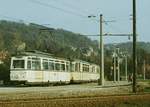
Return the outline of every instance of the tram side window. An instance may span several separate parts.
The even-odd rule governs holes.
[[[35,70],[40,70],[41,68],[41,66],[40,61],[32,61],[32,69]]]
[[[43,65],[43,70],[48,70],[48,62],[45,62],[44,60]]]
[[[83,72],[89,72],[89,65],[87,65],[83,64]]]
[[[75,67],[75,71],[78,71],[78,66],[76,62]]]
[[[98,66],[97,68],[97,72],[98,74],[100,70]]]
[[[89,70],[89,66],[87,66],[87,72],[91,71]]]
[[[60,64],[59,63],[55,63],[55,70],[60,70]]]
[[[66,71],[69,71],[69,65],[67,63],[66,67]]]
[[[54,70],[54,63],[53,62],[49,62],[49,70]]]
[[[27,68],[30,69],[31,69],[31,61],[28,61],[27,64]]]
[[[65,64],[61,64],[61,70],[65,71]]]
[[[92,70],[92,72],[96,73],[95,72],[95,67],[93,65]]]
[[[13,68],[24,68],[25,64],[25,61],[23,60],[13,60]]]
[[[83,72],[87,71],[86,70],[85,66],[83,64]]]
[[[75,72],[75,64],[71,64],[71,72]]]
[[[75,71],[80,72],[80,63],[76,63],[75,66]]]

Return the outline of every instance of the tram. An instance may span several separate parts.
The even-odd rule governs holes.
[[[13,82],[21,83],[26,84],[35,84],[54,83],[67,83],[80,82],[84,82],[97,81],[99,78],[99,66],[96,65],[85,61],[80,60],[76,60],[70,61],[67,59],[55,57],[52,55],[47,53],[36,51],[33,51],[29,52],[24,52],[16,56],[13,56],[11,59],[10,72],[10,80]]]

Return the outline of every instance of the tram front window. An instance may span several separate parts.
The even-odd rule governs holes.
[[[25,61],[23,60],[13,60],[13,67],[14,69],[19,68],[24,68],[25,64]]]

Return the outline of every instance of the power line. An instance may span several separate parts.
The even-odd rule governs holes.
[[[112,25],[113,24],[109,25],[111,24],[108,25],[107,23],[107,27],[111,29],[120,33],[123,31],[121,29],[117,27]]]
[[[37,0],[27,0],[29,1],[33,3],[34,3],[47,7],[53,8],[63,12],[77,16],[82,17],[80,18],[88,19],[87,16],[79,13],[73,12],[75,11],[66,10],[62,8],[57,7],[50,4],[47,4]],[[24,22],[24,20],[20,20],[20,19],[13,18],[8,16],[0,15],[0,16],[13,20],[21,22],[22,21]],[[70,5],[65,2],[64,4],[65,4],[69,6]],[[93,19],[91,20],[97,21],[99,20]],[[79,9],[78,11],[80,11]],[[28,21],[27,23],[29,23]],[[42,25],[44,25],[43,23]]]
[[[109,24],[107,23],[118,22],[118,20],[116,21],[117,20],[113,20],[105,21],[104,19],[103,24],[104,22],[106,26],[113,30],[118,32],[118,30],[120,34],[121,32],[121,30],[120,29],[113,26],[111,25],[113,24]]]
[[[82,17],[80,18],[88,19],[87,16],[79,13],[77,13],[73,11],[67,10],[54,6],[53,5],[44,3],[37,0],[28,0],[31,1],[33,3],[34,3],[44,6],[56,9],[63,12],[77,16]],[[99,22],[99,20],[95,19],[93,19],[91,20]],[[80,11],[79,9],[78,11]],[[68,3],[68,5],[69,5],[69,4]]]
[[[65,9],[54,6],[50,4],[45,3],[37,0],[28,0],[33,3],[34,3],[47,7],[53,8],[57,10],[61,11],[65,13],[71,14],[77,16],[84,18],[85,18],[87,17],[79,13],[74,12],[69,10],[65,10]]]
[[[119,28],[121,27],[118,27],[112,24],[109,24],[105,23],[105,19],[104,21],[105,25],[108,25],[106,27],[110,28],[111,30],[116,31],[120,33],[124,32],[123,31],[123,30]],[[115,20],[117,19],[110,21],[107,22],[126,22],[131,20],[129,18],[128,20],[124,18],[125,19],[119,19]]]
[[[52,1],[59,2],[64,5],[71,8],[72,9],[76,10],[77,11],[83,11],[81,12],[85,13],[89,14],[89,11],[85,10],[81,10],[81,9],[73,5],[68,3],[61,0],[54,0]]]

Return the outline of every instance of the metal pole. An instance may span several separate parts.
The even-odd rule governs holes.
[[[114,49],[114,81],[116,81],[116,51]]]
[[[117,60],[118,64],[117,66],[118,76],[118,81],[120,81],[120,66],[119,59],[119,55],[117,58],[118,62]]]
[[[125,56],[125,73],[126,79],[125,77],[126,81],[128,80],[128,76],[126,75],[128,75],[127,70],[128,69],[127,66],[127,56]]]
[[[101,13],[100,18],[100,78],[99,85],[104,85],[104,52],[103,39],[103,16]]]
[[[119,59],[120,61],[119,56],[119,48],[117,48],[117,80],[120,81],[120,66]]]
[[[137,57],[136,52],[136,0],[133,0],[133,88],[132,86],[133,90],[132,90],[135,94],[137,92],[136,85],[137,83],[136,82],[137,68],[137,63],[136,59],[137,61],[136,55]]]
[[[145,76],[145,61],[144,59],[143,70],[143,79],[145,80],[146,79]]]

